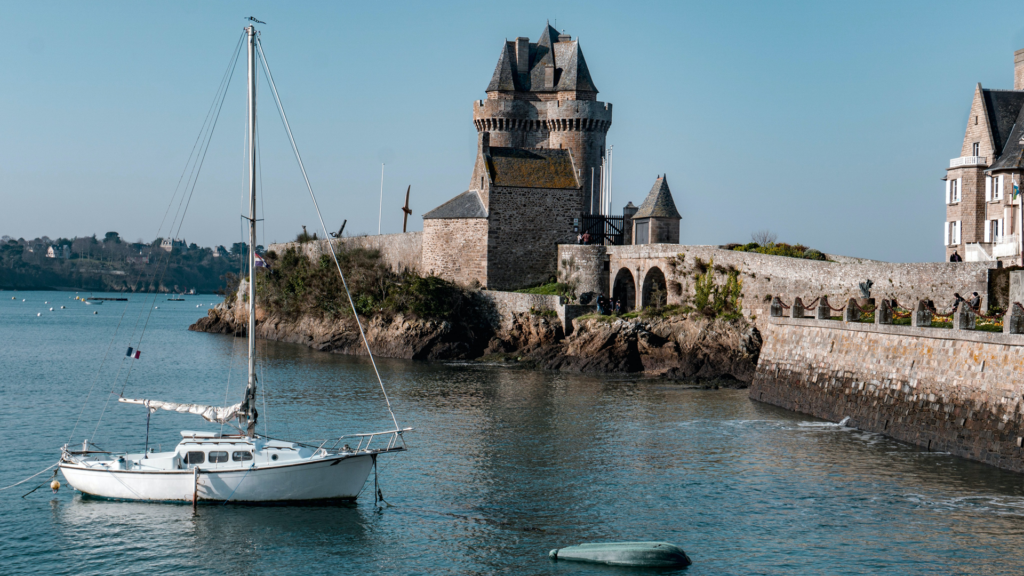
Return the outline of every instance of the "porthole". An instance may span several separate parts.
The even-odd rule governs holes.
[[[272,454],[271,456],[271,460],[275,461],[278,460],[278,455],[276,454]]]

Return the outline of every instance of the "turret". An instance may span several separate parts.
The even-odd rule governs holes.
[[[568,149],[571,153],[582,185],[585,207],[592,206],[591,194],[598,195],[601,188],[601,165],[605,150],[605,139],[612,122],[612,104],[596,101],[598,90],[592,79],[579,42],[547,25],[536,43],[531,43],[524,37],[504,42],[491,80],[486,89],[487,99],[474,103],[474,124],[479,132],[490,132],[491,145],[499,147]]]

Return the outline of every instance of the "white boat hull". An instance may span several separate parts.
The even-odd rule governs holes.
[[[373,461],[370,454],[319,459],[295,464],[268,466],[256,466],[249,469],[220,470],[200,468],[197,493],[199,502],[271,502],[353,500],[359,495],[372,469]],[[193,470],[154,471],[112,470],[103,466],[89,467],[65,462],[60,465],[60,469],[69,485],[85,494],[97,497],[126,500],[192,503],[196,480]]]

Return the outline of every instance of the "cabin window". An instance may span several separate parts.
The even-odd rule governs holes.
[[[249,461],[253,459],[252,453],[247,451],[236,451],[232,453],[232,460],[236,462],[243,461]]]
[[[276,461],[278,459],[278,455],[276,454],[272,454],[270,459]]]
[[[186,454],[184,459],[184,463],[187,464],[196,465],[205,463],[205,453],[201,451],[191,451]]]
[[[228,453],[225,451],[211,451],[209,454],[209,463],[223,463],[228,462]]]

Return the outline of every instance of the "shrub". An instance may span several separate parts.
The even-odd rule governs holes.
[[[378,251],[359,248],[347,249],[342,248],[337,252],[338,262],[344,272],[357,312],[362,315],[408,313],[427,318],[447,319],[459,311],[466,296],[461,288],[443,279],[433,276],[422,277],[412,272],[396,273],[382,262]],[[330,255],[323,255],[314,261],[293,249],[289,249],[282,254],[268,255],[271,270],[258,269],[261,276],[257,286],[257,299],[271,312],[293,317],[303,314],[313,314],[331,318],[350,315],[351,309],[343,285]]]
[[[695,278],[695,289],[694,304],[696,309],[709,317],[724,316],[734,316],[741,312],[742,281],[739,277],[738,271],[729,272],[724,285],[718,285],[714,280],[713,259],[705,272],[697,274]]]

